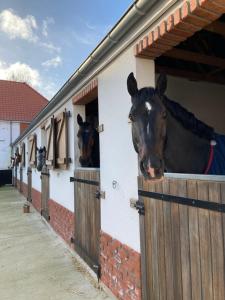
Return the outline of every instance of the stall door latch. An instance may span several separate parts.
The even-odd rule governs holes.
[[[103,191],[97,190],[95,194],[95,197],[98,199],[102,199],[100,198],[105,199],[105,192]]]

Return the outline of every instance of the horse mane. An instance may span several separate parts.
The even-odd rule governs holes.
[[[164,96],[163,101],[163,103],[167,109],[175,119],[181,123],[183,127],[190,131],[194,134],[201,138],[203,138],[209,140],[209,141],[215,139],[215,132],[213,127],[211,127],[195,117],[195,115],[176,102]],[[141,92],[141,96],[143,96],[143,99],[147,97],[152,97],[152,95],[157,92],[154,88],[150,87],[148,88],[143,88],[139,91]]]
[[[165,96],[164,95],[164,100],[163,102],[166,107],[174,118],[180,122],[183,126],[185,128],[200,137],[205,139],[210,140],[214,139],[215,133],[214,128],[209,126],[200,120],[196,118],[194,114],[190,112],[186,109],[176,102],[169,99]]]

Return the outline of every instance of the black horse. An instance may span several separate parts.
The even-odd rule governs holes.
[[[138,90],[137,83],[132,72],[128,77],[127,82],[128,93],[131,95],[132,105],[129,116],[132,122],[132,135],[134,148],[139,155],[140,163],[140,170],[146,179],[160,179],[164,174],[164,170],[168,172],[196,174],[210,174],[225,175],[225,136],[219,135],[215,133],[213,128],[205,124],[196,118],[193,114],[189,112],[177,103],[167,98],[164,94],[166,90],[167,84],[166,76],[161,75],[158,80],[156,88],[149,87]]]
[[[39,172],[42,171],[43,166],[45,166],[46,158],[46,147],[44,146],[45,147],[41,147],[36,149],[37,153],[37,169]]]
[[[77,118],[77,122],[79,126],[78,135],[77,133],[78,141],[78,146],[80,150],[80,156],[79,161],[82,167],[88,167],[99,168],[100,163],[99,156],[99,135],[93,124],[88,122],[83,122],[82,118],[78,113]]]

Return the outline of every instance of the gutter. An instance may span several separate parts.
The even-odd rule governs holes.
[[[33,120],[30,125],[12,144],[13,147],[16,144],[27,135],[32,128],[36,125],[58,104],[59,104],[63,97],[69,93],[75,85],[79,83],[87,76],[88,72],[99,64],[102,58],[116,45],[127,35],[132,28],[134,26],[148,13],[149,13],[155,4],[161,2],[159,0],[136,0],[128,9],[107,35],[91,53],[87,58],[74,73],[70,77],[62,87],[51,100],[47,105]],[[162,4],[164,2],[169,2],[167,9],[176,3],[184,1],[182,0],[175,0],[165,1],[161,0]],[[157,18],[159,18],[166,11],[162,10]]]

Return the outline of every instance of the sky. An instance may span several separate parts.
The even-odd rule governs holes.
[[[0,0],[0,79],[26,81],[42,94],[50,100],[93,50],[120,18],[132,3],[132,0],[62,0]]]

